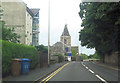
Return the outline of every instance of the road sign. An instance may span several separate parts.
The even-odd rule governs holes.
[[[66,52],[68,52],[68,48],[66,48]]]
[[[71,56],[71,53],[67,53],[67,56]]]

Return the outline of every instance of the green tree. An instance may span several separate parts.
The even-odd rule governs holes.
[[[74,48],[72,48],[72,56],[76,56],[77,52],[78,53],[76,49]]]
[[[44,53],[48,53],[48,48],[43,45],[38,45],[40,46],[35,46],[39,52]]]
[[[16,35],[14,28],[11,29],[8,27],[3,26],[5,25],[5,22],[3,20],[0,24],[1,27],[2,25],[1,29],[2,27],[2,40],[4,40],[16,43],[20,43],[19,39],[20,37],[17,33]]]
[[[2,35],[0,38],[0,39],[5,40],[16,43],[20,43],[19,38],[21,37],[14,32],[15,31],[14,28],[10,29],[9,27],[5,27],[5,22],[1,20],[1,16],[3,15],[3,11],[1,5],[0,8],[0,28],[1,32],[0,30],[0,35]]]
[[[107,3],[87,3],[85,2],[80,4],[80,9],[79,16],[80,16],[82,20],[82,25],[80,26],[85,27],[80,31],[79,40],[81,41],[81,45],[83,46],[87,46],[89,48],[95,48],[98,54],[101,55],[108,54],[113,52],[118,51],[118,33],[120,29],[119,26],[120,28],[120,2],[115,3],[111,2]]]
[[[88,56],[85,54],[81,54],[80,57],[81,55],[83,59],[88,59]]]
[[[91,59],[100,59],[100,57],[96,52],[95,54],[89,55],[88,58]]]
[[[64,61],[64,56],[61,54],[57,54],[52,56],[58,56],[58,61],[59,63]]]

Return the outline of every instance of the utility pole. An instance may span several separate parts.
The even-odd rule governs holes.
[[[48,7],[48,68],[50,64],[50,0],[49,0]]]

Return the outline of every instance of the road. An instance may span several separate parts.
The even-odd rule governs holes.
[[[116,70],[111,69],[97,64],[90,62],[69,62],[69,63],[65,65],[61,68],[54,72],[43,80],[44,82],[44,80],[49,81],[96,81],[108,83],[106,82],[111,81],[118,81],[118,71]]]

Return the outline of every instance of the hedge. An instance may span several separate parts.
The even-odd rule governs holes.
[[[26,58],[31,59],[30,68],[34,68],[36,65],[38,61],[37,54],[37,49],[35,47],[31,46],[30,46],[19,44],[14,43],[6,41],[0,40],[1,43],[2,41],[2,72],[3,76],[6,75],[10,74],[11,72],[11,67],[12,59],[15,58]]]
[[[64,56],[61,54],[57,54],[53,56],[58,56],[58,61],[59,63],[64,61]]]
[[[40,46],[35,46],[39,52],[44,53],[48,53],[48,48],[43,45],[38,45]]]

